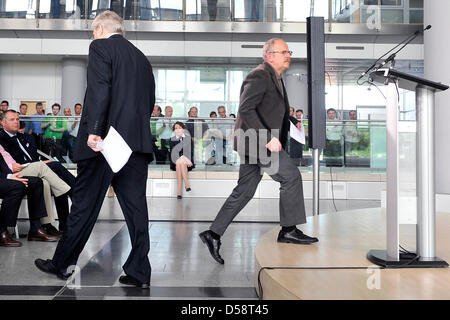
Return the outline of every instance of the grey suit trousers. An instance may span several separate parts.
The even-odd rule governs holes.
[[[269,170],[269,166],[260,163],[254,164],[246,164],[241,161],[238,183],[221,208],[210,228],[210,230],[222,236],[234,218],[246,205],[252,198],[262,178],[264,172],[270,175],[272,179],[280,183],[279,211],[280,215],[280,225],[287,227],[306,223],[306,216],[301,174],[293,161],[284,149],[279,152],[278,171]]]

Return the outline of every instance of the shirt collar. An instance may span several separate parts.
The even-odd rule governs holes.
[[[264,64],[268,67],[270,71],[277,79],[281,79],[282,78],[281,73],[279,76],[278,74],[275,70],[274,68],[269,62],[265,61],[264,60]]]
[[[11,133],[8,131],[4,129],[5,132],[11,137],[17,136],[16,135]]]

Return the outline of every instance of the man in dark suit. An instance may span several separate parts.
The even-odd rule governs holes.
[[[88,239],[96,221],[108,188],[112,185],[117,196],[125,217],[131,240],[131,252],[123,267],[126,275],[119,277],[120,283],[149,289],[151,270],[148,254],[150,246],[148,224],[148,212],[146,200],[146,187],[149,157],[152,152],[152,137],[149,124],[151,111],[155,101],[155,84],[151,65],[143,53],[123,37],[123,21],[115,12],[105,11],[96,17],[92,25],[94,40],[89,47],[89,61],[87,73],[87,88],[77,141],[74,152],[74,159],[77,163],[78,173],[73,191],[71,211],[69,215],[66,228],[51,260],[36,259],[35,264],[40,270],[54,274],[63,279],[67,279],[69,275],[67,271],[68,267],[74,266]],[[129,160],[119,172],[113,173],[101,152],[99,144],[113,126],[133,151]]]
[[[30,222],[30,229],[28,235],[28,240],[34,241],[55,242],[59,238],[47,235],[41,227],[40,219],[47,216],[44,200],[43,191],[43,183],[41,179],[37,177],[22,176],[20,173],[12,173],[2,155],[0,155],[0,198],[3,198],[0,211],[0,246],[13,247],[18,247],[22,245],[21,242],[13,239],[7,230],[7,227],[15,227],[17,222],[17,218],[23,196],[27,194],[28,207]]]
[[[296,228],[296,224],[306,224],[306,218],[303,195],[301,174],[285,150],[289,127],[289,104],[286,91],[281,76],[282,72],[289,68],[291,52],[283,40],[274,38],[268,41],[263,48],[263,54],[264,62],[248,74],[241,87],[239,112],[236,122],[234,148],[239,154],[241,158],[238,184],[220,210],[209,230],[200,233],[200,238],[207,246],[213,258],[223,265],[223,260],[219,253],[221,243],[220,238],[234,218],[252,198],[264,173],[270,174],[271,178],[280,183],[280,223],[282,227],[279,233],[277,241],[285,243],[308,244],[318,242],[317,238],[309,237]]]
[[[3,129],[0,129],[0,142],[5,149],[13,158],[17,163],[21,164],[40,161],[36,146],[33,137],[26,133],[22,133],[18,132],[19,128],[19,122],[17,121],[17,113],[12,110],[3,114],[1,117]],[[55,206],[57,211],[59,222],[59,231],[50,223],[43,224],[43,228],[49,235],[60,236],[65,227],[69,211],[68,196],[71,196],[71,190],[70,192],[54,198]],[[58,175],[58,177],[68,184],[72,189],[75,184],[75,177],[62,165],[58,161],[46,160],[45,162],[50,169]]]

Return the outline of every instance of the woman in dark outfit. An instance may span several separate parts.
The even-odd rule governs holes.
[[[173,126],[174,135],[170,141],[170,170],[176,171],[177,183],[177,199],[182,199],[182,185],[184,180],[186,192],[192,191],[191,190],[188,178],[188,172],[195,168],[195,166],[192,161],[193,159],[193,145],[192,138],[189,134],[184,123],[180,122],[176,122]]]

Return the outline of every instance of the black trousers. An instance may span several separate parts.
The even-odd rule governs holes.
[[[150,246],[148,227],[148,212],[146,198],[146,186],[148,171],[148,155],[133,153],[127,163],[118,173],[114,174],[101,154],[96,157],[78,162],[78,173],[73,191],[71,212],[68,217],[66,228],[59,242],[52,260],[55,267],[61,272],[65,272],[68,267],[76,264],[79,256],[88,240],[97,219],[109,185],[113,186],[125,218],[130,235],[131,243],[131,251],[123,267],[126,274],[144,283],[150,282],[151,269],[148,254]]]
[[[65,182],[72,188],[69,192],[58,197],[54,197],[55,205],[58,217],[59,223],[59,230],[63,230],[65,227],[69,213],[69,207],[68,196],[72,196],[72,192],[75,185],[75,178],[73,174],[72,174],[60,163],[56,161],[52,161],[47,164],[53,172],[57,174],[59,178],[60,178]]]
[[[0,214],[0,226],[5,227],[16,227],[17,219],[22,199],[26,194],[27,196],[29,215],[30,220],[36,220],[41,218],[47,216],[43,194],[43,184],[41,179],[36,177],[29,177],[27,176],[23,178],[28,179],[28,188],[21,182],[9,179],[0,179],[0,196],[3,200],[1,205]]]
[[[277,172],[267,170],[268,166],[260,163],[254,164],[245,164],[242,160],[239,170],[239,175],[238,184],[234,189],[223,205],[209,229],[222,236],[234,218],[246,205],[253,197],[260,182],[264,172],[268,172],[272,179],[280,183],[280,195],[279,200],[280,222],[280,226],[291,226],[306,223],[306,214],[305,209],[301,175],[293,160],[289,156],[284,149],[278,153],[279,157],[278,169]]]

